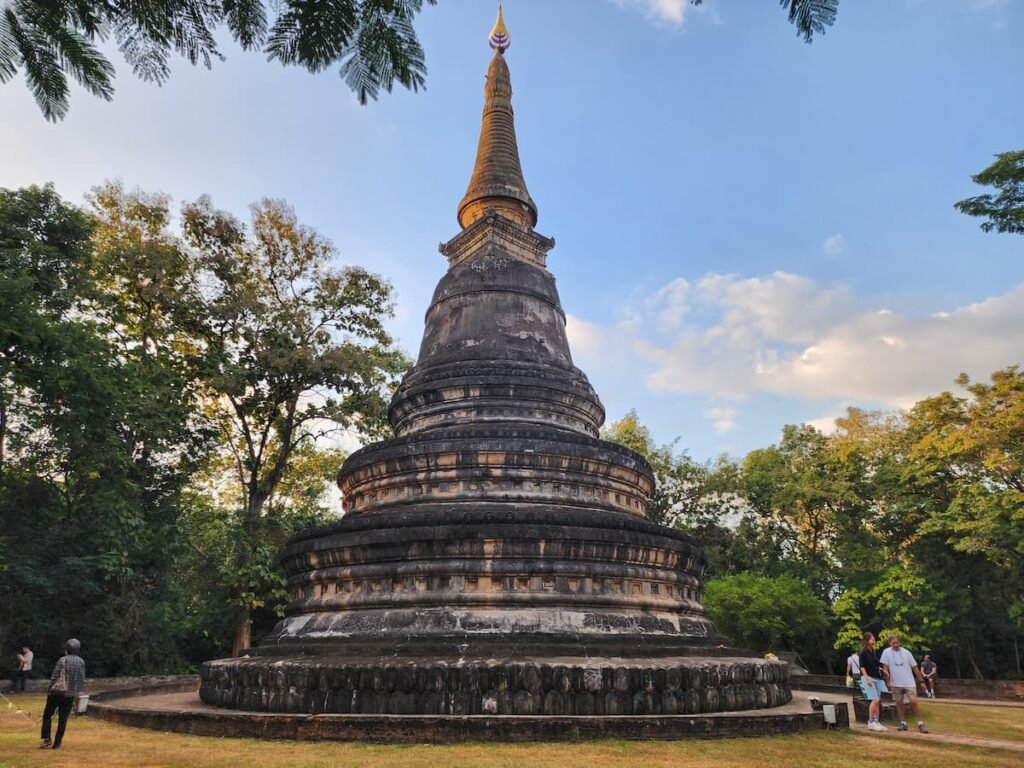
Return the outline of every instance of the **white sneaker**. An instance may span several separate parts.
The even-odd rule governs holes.
[[[869,730],[877,732],[883,732],[888,730],[886,726],[882,725],[880,722],[872,721],[874,722],[869,722],[868,726]]]

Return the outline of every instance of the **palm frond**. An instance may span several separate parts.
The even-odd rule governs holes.
[[[236,41],[246,50],[262,45],[266,37],[267,31],[267,19],[262,0],[225,0],[223,6],[229,28]]]
[[[0,83],[5,83],[17,74],[20,58],[17,42],[8,15],[11,9],[4,9],[0,16]]]
[[[108,101],[112,99],[114,91],[113,85],[114,69],[110,62],[79,32],[65,27],[58,27],[53,29],[46,30],[44,34],[48,38],[59,65],[63,71],[72,75],[78,83],[91,93]]]
[[[358,6],[351,0],[285,0],[282,12],[271,29],[266,49],[269,59],[277,59],[286,64],[298,64],[314,72],[320,71],[339,59],[344,53],[359,25]]]
[[[833,25],[837,16],[839,0],[780,0],[780,5],[789,8],[788,15],[789,21],[796,26],[798,35],[802,36],[806,42],[810,42],[815,34],[825,34],[826,28]]]
[[[64,117],[68,108],[68,86],[66,77],[61,69],[59,62],[46,37],[33,27],[22,23],[12,7],[8,7],[3,9],[7,25],[25,70],[26,82],[36,102],[46,119],[54,122]]]
[[[162,85],[170,75],[169,60],[169,47],[141,30],[134,24],[124,21],[115,25],[114,34],[122,54],[132,68],[134,74],[145,81]]]
[[[362,104],[378,97],[381,88],[391,93],[395,81],[414,91],[424,86],[426,70],[425,57],[412,25],[412,17],[421,4],[413,0],[406,2],[390,2],[386,0],[366,0],[360,25],[354,44],[347,47],[340,73]]]
[[[221,18],[221,9],[217,2],[200,0],[182,0],[178,5],[177,12],[173,18],[173,37],[175,49],[193,65],[202,62],[206,68],[211,68],[213,58],[224,60],[217,48],[213,32]]]
[[[779,0],[780,6],[788,8],[788,20],[796,26],[798,36],[802,36],[806,42],[810,43],[815,34],[821,35],[825,33],[826,29],[834,24],[838,10],[839,0]],[[696,6],[702,4],[704,0],[690,0],[691,4]]]

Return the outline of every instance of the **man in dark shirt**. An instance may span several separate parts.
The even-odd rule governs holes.
[[[52,673],[42,720],[41,739],[41,748],[60,748],[73,703],[81,689],[85,679],[85,661],[79,656],[80,642],[76,639],[69,639],[65,645],[65,654],[55,665]],[[58,715],[58,726],[55,738],[51,745],[50,735],[52,718],[56,711]]]

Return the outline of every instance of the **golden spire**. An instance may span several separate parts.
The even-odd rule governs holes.
[[[507,28],[504,23],[502,11],[502,3],[499,2],[497,19],[489,37],[489,43],[493,49],[499,50],[503,53],[510,45],[510,36]]]
[[[499,2],[498,17],[489,39],[491,46],[495,52],[488,70],[485,88],[485,101],[475,166],[466,194],[458,206],[457,216],[460,226],[465,228],[492,210],[530,229],[537,223],[537,208],[528,192],[521,168],[516,138],[511,100],[512,91],[509,70],[503,54],[510,44],[510,38],[503,20],[501,5]]]

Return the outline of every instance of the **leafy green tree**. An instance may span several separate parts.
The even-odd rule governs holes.
[[[964,610],[964,606],[950,600],[949,594],[935,587],[920,573],[920,569],[903,565],[893,565],[885,570],[875,584],[866,591],[848,589],[836,602],[834,609],[842,625],[835,642],[836,649],[850,648],[858,645],[864,631],[874,630],[877,636],[883,639],[890,633],[899,634],[904,643],[911,649],[926,650],[954,642],[950,629],[956,614]]]
[[[217,569],[227,585],[235,616],[233,652],[250,646],[251,614],[282,594],[276,552],[293,529],[275,510],[275,500],[300,450],[348,427],[376,436],[386,427],[386,401],[396,376],[406,368],[406,358],[394,350],[382,323],[391,311],[389,284],[359,268],[334,268],[335,249],[325,238],[299,223],[290,207],[270,199],[253,206],[250,227],[202,199],[183,208],[181,236],[171,233],[169,201],[165,197],[126,192],[116,185],[107,185],[93,196],[101,240],[124,243],[122,261],[170,265],[158,273],[142,273],[138,294],[149,310],[144,326],[152,326],[163,341],[185,359],[201,404],[202,421],[211,424],[217,436],[217,482],[231,497],[208,507],[227,513],[223,528],[228,551]]]
[[[424,0],[333,0],[329,2],[290,0],[269,3],[264,0],[155,0],[147,3],[118,0],[96,4],[70,0],[11,0],[0,6],[0,83],[9,81],[23,68],[26,81],[44,115],[50,120],[62,119],[68,110],[68,74],[92,94],[108,100],[113,96],[114,68],[95,45],[111,35],[136,76],[159,85],[168,79],[170,54],[178,53],[194,65],[200,63],[209,68],[215,60],[224,59],[217,45],[217,32],[224,28],[244,50],[262,50],[270,59],[316,72],[340,64],[340,73],[362,103],[377,96],[382,88],[390,93],[395,82],[415,91],[425,84],[426,69],[424,55],[412,24]]]
[[[377,435],[386,421],[387,394],[407,361],[393,349],[382,322],[391,313],[390,285],[361,269],[330,266],[335,253],[330,243],[298,222],[288,206],[269,200],[253,207],[251,230],[203,200],[184,208],[184,233],[196,270],[195,283],[205,288],[183,307],[186,327],[201,346],[208,415],[219,427],[222,448],[232,457],[232,484],[237,490],[242,532],[231,567],[236,574],[233,599],[238,610],[233,651],[238,652],[250,644],[250,612],[262,598],[246,586],[266,581],[266,564],[248,544],[261,540],[270,504],[297,449],[350,426]]]
[[[744,460],[742,470],[743,495],[757,516],[780,537],[790,565],[789,571],[810,581],[824,599],[830,598],[837,586],[839,565],[836,552],[842,543],[856,538],[861,534],[866,504],[858,486],[862,465],[855,455],[840,453],[835,443],[812,426],[785,426],[779,446],[752,451]]]
[[[0,194],[0,233],[4,292],[11,292],[0,321],[3,355],[4,451],[0,474],[0,505],[5,555],[0,590],[14,617],[12,631],[30,636],[42,647],[60,648],[61,637],[73,631],[88,645],[96,669],[109,672],[172,668],[180,662],[175,641],[174,611],[168,607],[172,560],[167,555],[176,549],[177,497],[191,467],[187,457],[200,447],[201,437],[186,424],[187,404],[180,401],[182,381],[162,358],[156,357],[115,308],[121,297],[107,285],[114,277],[105,272],[99,281],[94,220],[59,199],[50,187]]]
[[[917,403],[910,412],[908,429],[914,440],[906,471],[906,480],[920,490],[930,512],[921,529],[941,535],[957,551],[983,556],[1005,572],[1016,587],[1010,603],[1011,614],[1020,626],[1024,626],[1024,506],[1024,372],[1015,366],[992,374],[990,383],[972,382],[963,374],[958,381],[971,397],[957,397],[947,392]]]
[[[987,232],[991,231],[1024,234],[1024,150],[1000,153],[996,155],[996,160],[979,174],[972,176],[972,180],[977,184],[995,188],[999,194],[989,193],[965,199],[954,205],[959,211],[968,215],[988,219],[980,225],[982,230]]]
[[[731,576],[725,576],[709,581],[704,588],[703,601],[709,616],[723,633],[730,637],[736,644],[759,651],[797,647],[807,636],[819,633],[827,626],[826,605],[803,581],[791,576],[768,577],[744,573]]]

